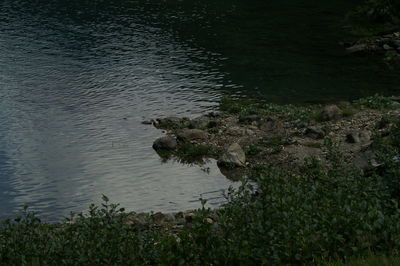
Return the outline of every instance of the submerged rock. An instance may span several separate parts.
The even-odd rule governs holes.
[[[154,141],[153,146],[154,149],[157,150],[173,150],[177,148],[177,142],[175,138],[170,136],[163,136],[165,137],[161,137]]]
[[[225,166],[231,166],[229,165],[238,166],[245,166],[246,158],[245,153],[241,147],[238,143],[233,143],[227,148],[218,161],[218,165]]]

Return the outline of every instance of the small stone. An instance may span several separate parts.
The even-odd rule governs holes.
[[[215,117],[220,117],[223,113],[220,111],[215,111],[211,112],[205,115],[208,117],[217,118]]]
[[[328,105],[324,107],[321,113],[321,119],[324,121],[334,120],[339,118],[342,117],[343,113],[341,109],[336,105]]]
[[[308,127],[305,131],[305,135],[311,138],[316,139],[323,139],[325,135],[325,133],[322,129],[314,127]]]
[[[154,149],[157,150],[173,150],[177,148],[177,142],[175,138],[170,136],[163,136],[165,137],[161,137],[154,141],[153,146]]]
[[[218,161],[219,166],[220,165],[226,165],[241,166],[245,166],[246,160],[245,154],[243,150],[239,144],[237,143],[232,143],[226,150]]]
[[[393,47],[389,46],[391,45],[385,44],[384,43],[383,48],[384,50],[388,51],[389,50],[393,50]]]

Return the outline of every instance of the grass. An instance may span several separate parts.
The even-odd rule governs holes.
[[[180,144],[176,150],[170,151],[158,151],[158,153],[163,160],[168,160],[172,158],[177,160],[182,163],[191,164],[204,164],[207,158],[218,158],[222,151],[218,148],[211,145],[205,144],[194,144],[186,142]]]
[[[345,262],[339,261],[338,262],[326,263],[326,265],[331,266],[395,266],[400,265],[400,259],[399,255],[376,255],[372,254],[370,255],[365,257],[359,258],[353,258]]]
[[[298,120],[307,121],[313,118],[313,114],[321,107],[318,105],[300,106],[288,104],[289,105],[282,105],[270,103],[260,103],[255,100],[251,99],[236,99],[229,97],[222,97],[220,104],[220,110],[226,113],[231,114],[235,114],[241,116],[251,115],[255,114],[260,115],[267,116],[271,115],[276,116],[281,116],[288,120]]]
[[[360,100],[355,101],[354,105],[357,107],[381,110],[390,109],[391,109],[395,108],[394,103],[390,98],[376,94],[376,95],[359,99]]]

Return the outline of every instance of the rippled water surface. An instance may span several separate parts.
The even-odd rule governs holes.
[[[72,211],[81,211],[104,194],[128,209],[138,211],[174,211],[199,207],[197,199],[201,196],[216,207],[222,200],[220,191],[233,183],[221,175],[214,163],[209,164],[210,171],[173,162],[163,163],[151,147],[153,140],[162,135],[160,131],[140,123],[146,119],[171,115],[192,117],[214,108],[222,94],[246,95],[282,102],[299,102],[322,99],[345,99],[377,93],[396,94],[399,90],[398,73],[377,62],[346,56],[337,42],[345,35],[341,23],[343,13],[351,4],[346,1],[322,4],[306,4],[313,1],[287,1],[284,6],[281,1],[189,1],[60,1],[43,1],[3,0],[0,6],[0,218],[11,217],[21,205],[27,204],[47,219],[56,220]]]

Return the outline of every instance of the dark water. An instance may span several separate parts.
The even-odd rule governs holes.
[[[199,207],[198,199],[201,195],[215,207],[223,200],[220,191],[233,184],[220,174],[214,163],[209,164],[210,174],[199,167],[192,167],[173,162],[163,163],[151,147],[152,141],[163,133],[139,122],[145,119],[169,115],[194,116],[214,108],[219,98],[225,94],[258,97],[277,102],[300,102],[325,99],[347,99],[376,93],[397,94],[400,89],[398,74],[378,61],[346,56],[337,43],[347,35],[341,26],[345,10],[355,5],[349,1],[285,1],[210,1],[206,0],[170,1],[42,1],[2,0],[0,7],[0,218],[13,216],[21,205],[27,204],[47,219],[56,220],[72,211],[82,211],[92,202],[99,202],[101,194],[105,194],[128,209],[138,211],[174,211]]]

